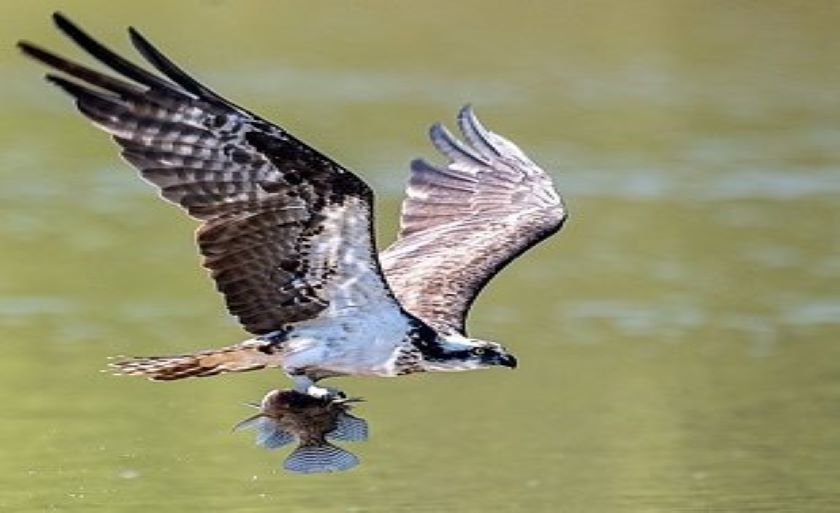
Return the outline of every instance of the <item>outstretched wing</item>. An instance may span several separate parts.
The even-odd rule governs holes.
[[[122,149],[122,156],[140,171],[143,178],[158,187],[163,198],[180,206],[202,222],[196,237],[205,266],[225,297],[228,308],[252,334],[261,334],[280,329],[286,324],[313,318],[330,309],[345,308],[377,298],[398,309],[379,271],[372,240],[371,222],[372,192],[359,178],[278,127],[223,99],[187,75],[134,30],[129,28],[132,44],[162,76],[151,73],[127,61],[92,39],[60,14],[53,15],[58,27],[92,56],[123,77],[115,78],[72,62],[29,43],[18,44],[25,54],[75,79],[49,74],[46,78],[73,96],[80,111],[100,128],[111,134]]]
[[[405,309],[443,333],[464,332],[467,311],[481,289],[503,267],[523,252],[558,230],[566,217],[565,208],[548,175],[536,165],[513,143],[483,127],[468,105],[459,112],[458,123],[467,143],[458,140],[443,126],[436,124],[430,130],[431,141],[450,162],[444,167],[433,166],[422,160],[412,161],[407,196],[402,205],[401,229],[397,240],[380,255],[381,265],[393,292]]]

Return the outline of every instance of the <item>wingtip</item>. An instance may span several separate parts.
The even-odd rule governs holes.
[[[474,165],[487,165],[488,163],[483,157],[465,145],[443,125],[440,123],[434,123],[429,130],[429,136],[434,146],[444,155],[454,162],[460,161],[464,161]]]
[[[432,142],[443,140],[446,141],[451,141],[453,136],[445,126],[440,122],[435,122],[429,127],[428,134],[429,137]]]
[[[76,24],[59,11],[55,11],[52,15],[52,19],[57,28],[68,37],[82,47],[89,51],[88,46],[100,46],[97,42]]]
[[[459,111],[458,120],[459,129],[470,145],[478,151],[483,157],[491,160],[501,155],[501,151],[493,140],[493,134],[483,124],[479,119],[471,105],[467,104]]]
[[[442,139],[446,141],[450,144],[457,145],[457,139],[452,133],[442,122],[437,122],[432,124],[429,130],[429,135],[433,141],[437,140]]]
[[[23,53],[28,56],[33,56],[31,55],[36,52],[40,49],[34,44],[24,40],[18,40],[15,45],[17,49]]]
[[[63,88],[67,80],[57,75],[50,73],[44,74],[44,79],[51,84]]]
[[[143,57],[148,62],[157,70],[188,92],[206,99],[212,99],[223,104],[229,104],[226,100],[199,82],[188,74],[158,49],[138,30],[131,25],[128,29],[130,42],[134,47]]]
[[[16,47],[27,57],[49,65],[52,62],[57,61],[56,56],[49,51],[43,48],[38,45],[24,40],[21,40],[16,43]]]
[[[410,162],[410,170],[422,170],[427,169],[430,165],[425,159],[417,157],[419,158],[413,158]]]
[[[449,131],[447,127],[440,122],[434,122],[429,129],[429,136],[433,143],[437,144],[439,143],[443,143],[447,145],[455,145],[455,139],[452,133]]]
[[[129,26],[127,30],[129,35],[129,40],[134,47],[140,54],[154,65],[158,61],[162,58],[162,55],[139,30],[132,26]]]
[[[464,105],[459,112],[458,118],[459,124],[475,127],[480,131],[486,132],[486,129],[478,118],[472,105],[468,103],[469,104]]]
[[[63,77],[52,73],[48,73],[43,77],[47,82],[61,89],[72,96],[77,97],[81,94],[83,87],[78,84]]]
[[[129,26],[127,29],[130,39],[134,45],[138,44],[138,40],[141,43],[147,43],[146,39],[140,32],[140,31],[133,26]]]
[[[129,39],[133,46],[139,51],[140,51],[142,55],[147,47],[151,46],[147,39],[140,33],[140,31],[133,26],[129,26],[127,29],[129,35]]]
[[[54,11],[51,16],[54,23],[58,28],[64,32],[78,30],[78,27],[65,15],[59,11]]]

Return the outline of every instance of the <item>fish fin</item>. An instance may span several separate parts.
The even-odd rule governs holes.
[[[302,445],[295,449],[283,463],[283,468],[291,472],[300,473],[313,473],[343,471],[358,465],[359,461],[355,455],[330,443],[315,445]]]
[[[231,432],[234,432],[252,428],[257,428],[261,419],[264,419],[264,415],[262,413],[258,413],[243,420],[234,425]]]
[[[257,431],[256,444],[269,449],[275,449],[288,444],[294,441],[295,437],[291,434],[278,428],[276,423],[271,419],[266,417],[262,414],[258,414],[245,419],[234,426],[233,430],[236,431],[253,428]]]
[[[337,424],[334,430],[327,433],[326,437],[331,440],[342,441],[366,441],[368,438],[368,425],[365,420],[347,413],[343,413],[337,416]]]
[[[293,442],[295,439],[294,435],[278,428],[276,424],[272,419],[264,418],[256,426],[257,431],[256,444],[267,449],[275,449]]]

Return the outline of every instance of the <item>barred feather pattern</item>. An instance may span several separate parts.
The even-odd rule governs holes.
[[[466,142],[462,142],[439,123],[430,128],[430,138],[436,149],[450,161],[444,166],[435,166],[423,160],[412,161],[410,178],[402,208],[398,240],[379,255],[382,268],[396,297],[405,309],[441,333],[464,333],[467,313],[476,296],[491,278],[520,254],[560,229],[567,215],[565,207],[549,176],[510,141],[486,129],[477,118],[469,105],[460,110],[457,122]]]
[[[274,365],[279,365],[280,361],[277,355],[268,354],[259,350],[260,345],[247,342],[214,350],[203,351],[185,355],[169,356],[137,357],[112,364],[111,368],[118,374],[134,376],[144,376],[152,380],[161,381],[168,381],[191,377],[206,377],[228,372],[242,372],[259,369]]]
[[[334,301],[357,303],[370,296],[390,298],[382,303],[391,311],[399,310],[381,274],[375,253],[371,222],[372,191],[362,180],[278,127],[224,99],[186,74],[136,31],[130,28],[131,43],[163,77],[131,63],[99,43],[58,13],[53,17],[59,29],[87,52],[122,77],[116,78],[75,63],[30,43],[18,43],[24,53],[63,74],[47,74],[47,79],[75,98],[78,109],[97,126],[110,134],[122,150],[122,155],[165,198],[202,222],[196,238],[204,263],[231,312],[249,332],[259,335],[321,316]]]
[[[23,41],[18,46],[27,55],[57,71],[46,78],[74,98],[78,110],[120,146],[122,156],[167,200],[201,222],[196,238],[203,261],[230,311],[250,333],[258,336],[303,327],[316,348],[310,356],[300,356],[300,366],[322,376],[353,374],[393,375],[422,369],[422,347],[432,347],[441,335],[463,333],[468,308],[488,280],[520,254],[560,228],[567,212],[548,175],[510,141],[485,129],[468,106],[457,117],[465,143],[437,124],[430,129],[431,142],[449,161],[444,167],[415,160],[402,210],[398,240],[377,257],[372,228],[373,193],[361,179],[279,127],[226,100],[185,73],[134,29],[128,29],[132,44],[156,72],[137,66],[99,43],[57,12],[53,19],[61,31],[117,76],[102,73]],[[255,369],[281,362],[245,344],[182,356],[139,358],[116,364],[117,371],[163,380]],[[417,346],[407,334],[420,326],[427,346]],[[407,348],[411,357],[399,358],[400,369],[391,364]]]

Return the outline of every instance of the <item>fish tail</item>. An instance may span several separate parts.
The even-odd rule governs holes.
[[[283,468],[289,471],[299,473],[311,473],[343,471],[358,465],[359,461],[355,455],[345,450],[327,442],[301,445],[292,452],[284,462]]]
[[[365,420],[345,412],[341,412],[336,419],[336,427],[330,432],[326,433],[326,437],[331,440],[338,441],[366,441],[368,438],[368,425]]]
[[[109,367],[118,374],[137,376],[144,376],[152,380],[175,380],[190,377],[206,377],[228,372],[241,372],[260,369],[270,365],[279,363],[276,355],[271,355],[259,350],[260,346],[247,342],[214,350],[203,351],[191,354],[167,356],[136,357],[110,364]]]

